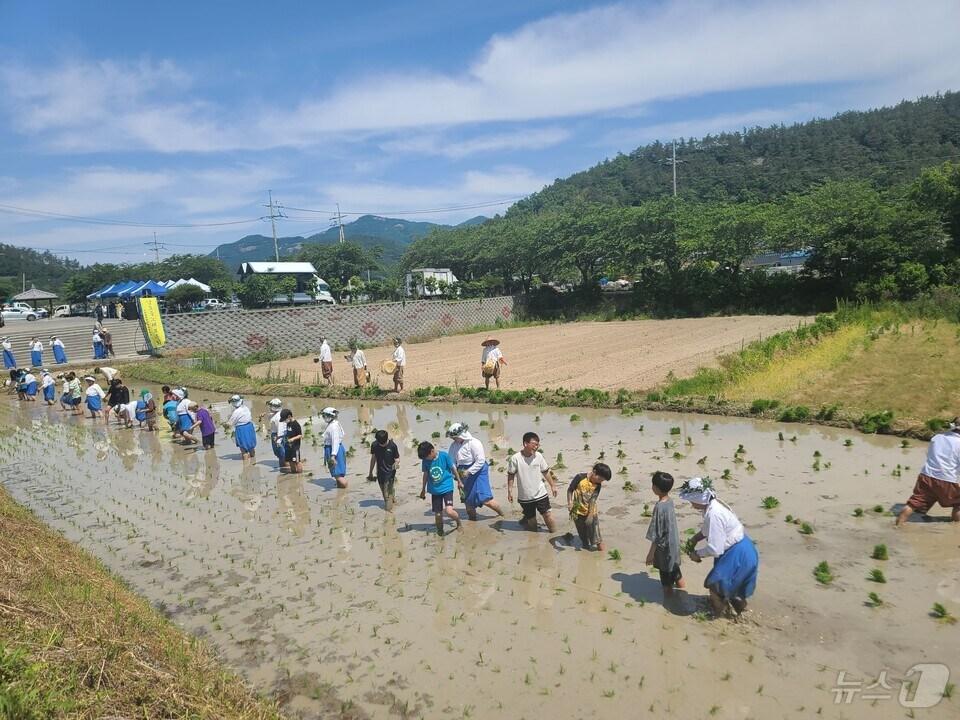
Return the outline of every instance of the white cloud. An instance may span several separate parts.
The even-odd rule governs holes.
[[[960,4],[955,0],[926,0],[919,6],[912,0],[742,0],[665,0],[661,2],[628,2],[555,15],[491,37],[465,68],[426,68],[404,73],[385,71],[360,77],[337,77],[334,91],[269,111],[208,103],[197,97],[190,76],[171,62],[72,62],[40,71],[9,64],[0,69],[0,101],[20,131],[34,137],[43,147],[73,152],[142,149],[165,153],[303,147],[348,140],[358,142],[412,128],[442,128],[493,122],[522,122],[581,116],[636,114],[653,102],[729,91],[811,84],[848,88],[850,93],[893,100],[960,86],[960,63],[950,62],[960,21]],[[387,145],[402,153],[419,146],[429,153],[456,159],[485,152],[542,147],[561,142],[562,129],[550,128],[488,136],[456,143],[439,137],[389,138]]]
[[[452,140],[437,134],[425,134],[395,139],[381,143],[381,149],[393,153],[411,153],[443,156],[455,160],[479,153],[526,150],[538,150],[557,145],[569,139],[573,133],[565,129],[557,127],[521,129],[510,132],[484,135],[460,140]]]
[[[798,103],[782,108],[763,108],[740,113],[726,113],[703,118],[613,130],[605,133],[597,144],[632,149],[637,146],[655,140],[666,141],[683,138],[702,137],[708,134],[781,124],[788,124],[812,118],[826,113],[822,105],[811,103]]]
[[[268,120],[285,135],[303,142],[322,133],[568,117],[637,107],[653,101],[725,91],[813,83],[887,83],[894,77],[925,78],[932,86],[914,87],[914,94],[960,85],[960,64],[943,61],[954,54],[956,30],[960,25],[960,5],[954,0],[927,0],[920,9],[912,1],[822,0],[801,3],[782,0],[753,0],[742,2],[676,0],[660,4],[622,4],[554,16],[492,38],[464,73],[382,74],[345,82],[328,97],[304,101],[295,112],[278,113]]]

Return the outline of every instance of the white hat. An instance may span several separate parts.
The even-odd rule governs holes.
[[[328,417],[335,418],[338,416],[339,412],[336,408],[330,407],[326,407],[321,410],[320,414],[324,417]]]
[[[266,403],[272,408],[278,408],[282,406],[282,400],[278,398],[273,398]]]
[[[229,399],[229,403],[234,406],[238,407],[243,404],[243,397],[237,394],[233,394]]]
[[[185,396],[182,389],[178,388],[172,390],[172,394],[176,397],[183,399]]]
[[[454,438],[458,437],[464,433],[468,430],[468,424],[460,422],[456,422],[451,425],[446,432],[446,437]]]

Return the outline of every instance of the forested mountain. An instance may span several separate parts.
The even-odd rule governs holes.
[[[57,291],[69,276],[81,267],[78,261],[58,257],[48,252],[42,252],[0,243],[0,295],[5,299],[8,295],[20,292],[23,286],[23,275],[26,274],[26,285],[28,289],[32,283],[38,288],[50,291]]]
[[[355,242],[367,250],[378,246],[382,248],[381,263],[387,267],[395,265],[411,242],[426,235],[435,228],[449,226],[428,222],[421,222],[371,215],[364,215],[344,225],[345,238]],[[273,238],[258,234],[247,236],[233,243],[223,244],[210,253],[210,257],[218,257],[234,272],[242,262],[274,259]],[[277,244],[281,260],[291,260],[310,244],[329,244],[339,242],[339,229],[335,226],[306,238],[299,236],[278,238]],[[486,222],[487,217],[477,216],[464,222],[459,226],[471,226]]]
[[[960,156],[960,93],[951,92],[865,112],[846,112],[831,118],[792,125],[750,129],[677,141],[678,194],[688,200],[711,201],[772,200],[792,192],[801,192],[825,180],[866,179],[883,188],[915,178],[921,169]],[[633,205],[672,193],[671,145],[657,142],[605,161],[592,168],[556,182],[512,207],[510,214],[566,205],[578,201],[614,205]]]

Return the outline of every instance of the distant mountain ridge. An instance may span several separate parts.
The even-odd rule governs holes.
[[[345,238],[367,248],[378,246],[383,248],[383,264],[394,265],[413,241],[427,235],[434,228],[452,226],[423,221],[415,221],[372,215],[364,215],[343,226]],[[246,236],[232,243],[222,244],[209,254],[210,257],[217,257],[234,273],[242,262],[271,260],[275,258],[273,238],[257,234]],[[331,244],[339,241],[339,228],[335,226],[307,237],[299,236],[278,237],[277,246],[281,260],[290,259],[298,253],[308,244]],[[458,224],[464,226],[480,225],[489,219],[483,216],[477,216]]]

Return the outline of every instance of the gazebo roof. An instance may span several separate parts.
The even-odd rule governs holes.
[[[43,300],[51,300],[59,297],[57,294],[37,289],[33,285],[31,289],[13,296],[11,300],[18,301]]]

